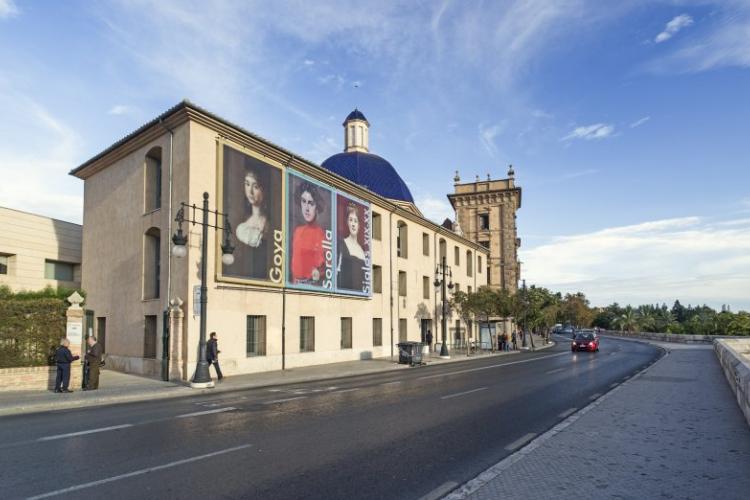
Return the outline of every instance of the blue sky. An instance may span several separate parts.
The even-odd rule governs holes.
[[[523,206],[517,214],[523,267],[526,280],[561,292],[583,290],[595,305],[666,302],[730,304],[733,310],[750,309],[750,157],[748,127],[750,107],[750,1],[617,1],[557,0],[503,1],[318,1],[232,2],[144,0],[100,2],[0,0],[0,172],[0,205],[81,222],[83,184],[66,172],[185,98],[317,163],[343,149],[342,119],[357,105],[371,122],[370,150],[390,160],[408,183],[420,209],[436,221],[452,215],[445,194],[451,191],[455,169],[465,181],[480,176],[504,177],[511,162],[523,192]]]

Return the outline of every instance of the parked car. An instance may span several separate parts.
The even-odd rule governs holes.
[[[583,351],[598,352],[600,342],[599,338],[593,330],[584,330],[577,333],[574,338],[571,345],[571,352]]]
[[[566,326],[562,328],[559,333],[562,335],[569,335],[572,337],[574,334],[574,330],[572,326]]]

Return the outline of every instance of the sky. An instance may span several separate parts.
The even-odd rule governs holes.
[[[158,0],[100,1],[0,0],[0,205],[78,223],[82,221],[83,182],[67,173],[184,98],[318,164],[343,149],[343,118],[357,106],[370,121],[370,151],[391,161],[408,185],[421,211],[435,222],[454,215],[445,195],[453,190],[455,170],[464,182],[480,177],[504,178],[511,163],[524,196],[517,220],[523,276],[526,282],[564,293],[583,291],[594,306],[683,302],[750,311],[750,0],[711,0],[343,1],[180,1]]]

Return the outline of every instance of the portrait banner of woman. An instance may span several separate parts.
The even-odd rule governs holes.
[[[221,272],[219,278],[227,281],[246,282],[279,286],[283,286],[284,256],[284,242],[282,226],[283,216],[284,177],[281,167],[223,143],[220,144],[219,165],[220,204],[231,225],[234,247],[234,261],[232,265],[221,264]],[[221,231],[217,231],[217,245],[221,242]]]
[[[335,241],[333,235],[333,226],[332,207],[333,193],[332,189],[299,173],[287,168],[287,194],[288,206],[287,211],[288,221],[287,225],[288,255],[287,283],[290,287],[313,290],[334,290]]]
[[[341,193],[337,193],[336,200],[337,215],[336,219],[337,235],[336,285],[339,292],[368,296],[371,295],[371,220],[370,206],[364,202],[352,198]]]

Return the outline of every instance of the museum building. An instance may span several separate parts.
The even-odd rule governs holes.
[[[106,339],[107,365],[117,370],[176,380],[191,379],[199,356],[201,264],[205,256],[206,332],[218,332],[222,369],[227,376],[398,354],[395,345],[403,340],[422,340],[430,329],[438,342],[444,335],[440,330],[441,290],[435,286],[436,269],[444,256],[450,268],[454,290],[470,292],[488,284],[489,249],[449,228],[425,219],[406,185],[389,161],[369,152],[369,120],[357,109],[343,121],[345,150],[316,165],[185,100],[70,172],[85,182],[82,247],[82,287],[86,292],[91,328]],[[460,321],[455,315],[448,318],[447,343],[460,345],[478,337],[478,327]],[[204,198],[209,209],[208,225],[202,224]]]

